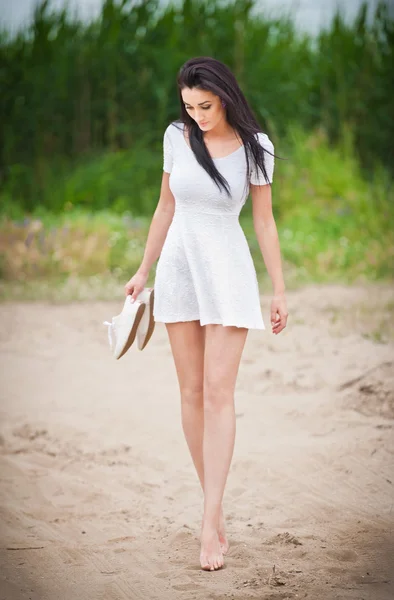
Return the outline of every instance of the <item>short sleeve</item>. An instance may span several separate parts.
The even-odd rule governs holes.
[[[268,178],[270,184],[273,180],[274,164],[274,156],[271,155],[274,153],[274,146],[270,139],[265,133],[259,132],[258,137],[260,143],[264,149],[266,149],[271,153],[265,152],[264,155],[265,167]],[[256,171],[256,167],[253,163],[251,166],[250,183],[257,185],[263,185],[267,184],[267,181],[262,170],[258,166]]]
[[[168,173],[171,173],[173,161],[172,149],[169,132],[167,128],[164,134],[163,141],[163,170]]]

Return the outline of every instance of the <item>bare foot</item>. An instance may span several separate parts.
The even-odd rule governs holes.
[[[216,528],[211,528],[204,525],[201,532],[201,543],[200,562],[202,570],[209,570],[211,571],[219,569],[223,567],[224,561],[218,534]]]
[[[225,528],[225,521],[222,507],[221,509],[219,521],[218,535],[222,553],[225,555],[228,551],[229,547],[229,543],[226,535]]]

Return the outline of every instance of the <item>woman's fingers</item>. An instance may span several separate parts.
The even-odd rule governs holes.
[[[287,319],[288,315],[286,303],[284,296],[280,295],[279,296],[275,296],[271,304],[271,318],[272,332],[276,334],[280,333],[287,325]]]
[[[138,286],[134,286],[134,287],[131,300],[132,303],[136,300],[143,289],[144,288],[142,288]]]
[[[126,296],[131,294],[133,303],[136,300],[138,296],[144,289],[148,276],[140,274],[137,272],[126,284],[124,288]]]
[[[272,328],[272,332],[275,333],[277,333],[279,328],[281,324],[280,318],[278,314],[276,314],[274,318],[275,319],[271,319]]]
[[[271,322],[272,326],[276,326],[280,319],[280,317],[278,313],[272,312],[271,315]]]
[[[272,323],[272,329],[275,334],[279,333],[286,327],[287,321],[287,314],[283,314],[279,310],[275,318],[275,322]]]

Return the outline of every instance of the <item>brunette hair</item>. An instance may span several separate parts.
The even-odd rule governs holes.
[[[262,131],[255,116],[237,82],[236,78],[227,65],[211,57],[204,56],[191,58],[183,64],[178,73],[177,78],[178,94],[180,103],[181,115],[178,122],[183,122],[187,127],[191,149],[200,165],[204,168],[220,189],[224,188],[229,196],[230,189],[227,181],[216,167],[205,145],[201,129],[188,113],[183,102],[181,91],[184,87],[195,88],[210,91],[219,97],[226,105],[226,115],[228,123],[237,133],[243,142],[247,166],[247,181],[249,181],[250,173],[250,157],[261,170],[267,183],[269,183],[264,157],[265,151],[274,156],[276,156],[261,146],[256,134]]]

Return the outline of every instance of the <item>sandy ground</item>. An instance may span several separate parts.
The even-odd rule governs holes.
[[[211,573],[200,571],[198,536],[202,511],[202,495],[181,429],[179,392],[165,327],[159,323],[147,348],[141,353],[135,345],[119,362],[110,357],[103,320],[118,312],[120,302],[85,304],[6,303],[0,306],[1,405],[0,486],[1,513],[0,600],[126,600],[321,599],[387,600],[394,598],[394,395],[393,290],[386,287],[358,287],[324,286],[287,293],[290,317],[287,330],[275,337],[268,331],[249,331],[236,387],[237,439],[224,501],[231,547],[223,570]],[[269,296],[262,296],[263,315],[268,324]]]

